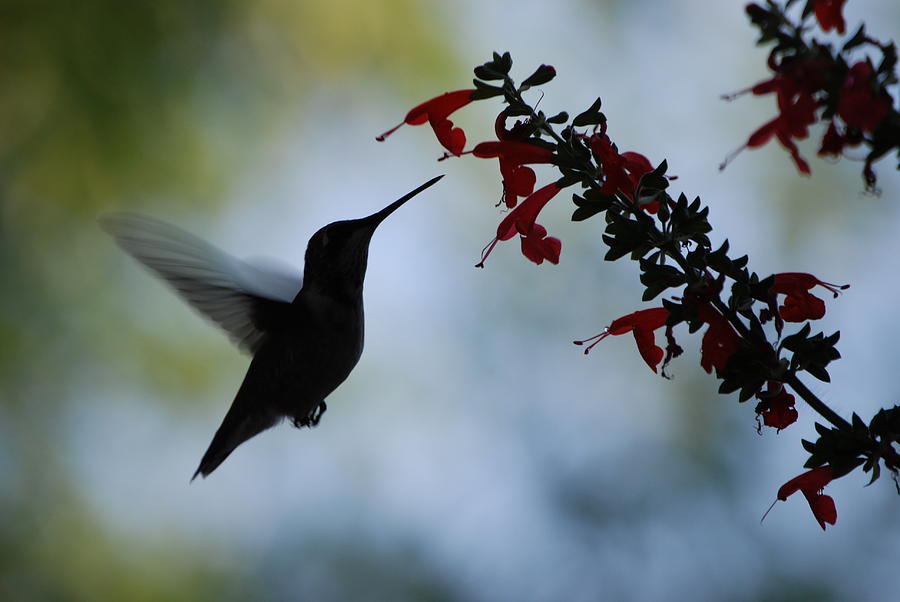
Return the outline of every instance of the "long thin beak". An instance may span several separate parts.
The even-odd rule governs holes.
[[[370,223],[374,227],[381,223],[387,217],[402,205],[412,198],[439,181],[439,180],[445,176],[441,175],[430,180],[392,203],[381,210],[361,220]]]

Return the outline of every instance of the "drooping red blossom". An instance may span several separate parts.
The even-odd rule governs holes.
[[[866,61],[860,61],[853,65],[849,70],[840,90],[837,106],[837,113],[849,128],[857,129],[872,132],[889,112],[892,105],[891,97],[885,92],[874,88],[872,79],[873,71],[872,66]]]
[[[604,176],[604,182],[599,192],[606,195],[614,195],[618,190],[630,199],[634,199],[635,192],[643,175],[654,170],[649,160],[642,154],[628,151],[620,154],[616,146],[606,133],[606,124],[603,123],[600,131],[590,136],[589,141],[590,147],[595,159],[601,166]],[[658,201],[652,201],[642,206],[650,214],[658,212]]]
[[[516,120],[512,127],[507,130],[506,123],[509,118],[505,111],[501,111],[495,120],[495,132],[498,140],[505,141],[524,141],[529,135],[529,131],[530,119]]]
[[[545,258],[553,263],[558,263],[561,243],[558,239],[546,236],[546,230],[542,227],[535,223],[538,215],[545,205],[562,189],[554,182],[534,192],[525,199],[514,209],[508,213],[498,226],[496,237],[483,249],[481,260],[475,267],[484,267],[484,263],[498,242],[508,240],[518,233],[529,240],[522,242],[522,250],[524,255],[539,265]]]
[[[782,319],[788,322],[798,322],[821,319],[824,315],[826,310],[824,301],[809,292],[814,286],[821,286],[831,292],[836,299],[841,290],[847,289],[850,285],[837,285],[821,281],[811,274],[805,273],[780,273],[774,275],[774,282],[769,291],[774,294],[784,294],[785,298],[778,310]]]
[[[649,367],[655,372],[664,355],[663,349],[656,344],[654,331],[665,325],[669,312],[665,308],[659,307],[637,311],[614,320],[604,331],[587,339],[573,342],[577,345],[582,345],[591,342],[585,349],[585,355],[596,345],[608,336],[618,336],[632,331],[640,354]]]
[[[550,163],[554,160],[554,154],[552,150],[525,142],[509,140],[502,140],[481,143],[474,147],[472,154],[480,158],[498,158],[501,172],[503,188],[503,199],[508,208],[512,208],[517,205],[519,197],[526,197],[533,192],[536,179],[535,172],[525,164]]]
[[[823,137],[821,146],[818,153],[820,156],[831,155],[836,156],[841,154],[846,143],[843,135],[838,130],[833,119],[829,124]]]
[[[739,349],[739,337],[725,317],[708,303],[697,306],[698,316],[704,323],[708,324],[708,328],[702,339],[701,346],[701,366],[707,373],[711,373],[714,367],[718,372],[724,370],[730,357]]]
[[[787,391],[782,383],[769,381],[767,389],[757,394],[757,398],[761,400],[756,407],[756,412],[763,417],[763,423],[780,431],[796,421],[799,415],[795,407],[795,397]]]
[[[793,100],[785,101],[782,96],[778,96],[779,115],[759,128],[750,135],[744,148],[757,148],[764,145],[774,136],[790,154],[800,172],[807,175],[811,173],[809,165],[805,159],[799,154],[799,150],[793,139],[805,139],[808,135],[808,127],[816,122],[816,111],[818,104],[810,94],[800,94]]]
[[[561,242],[558,238],[547,236],[547,230],[539,224],[535,223],[529,233],[521,236],[521,249],[524,256],[535,263],[539,265],[546,259],[554,264],[558,264],[561,251]]]
[[[815,4],[814,9],[816,18],[822,30],[826,32],[832,29],[836,29],[839,34],[843,35],[845,32],[845,22],[842,13],[843,6],[846,0],[815,0]]]
[[[806,498],[816,519],[824,531],[827,523],[832,525],[836,523],[837,516],[835,504],[833,498],[822,493],[823,488],[833,480],[834,476],[831,466],[826,465],[811,470],[792,479],[780,487],[777,493],[777,499],[783,501],[796,492],[801,491]]]
[[[410,110],[402,122],[393,128],[377,137],[376,140],[381,141],[405,124],[414,125],[419,125],[429,122],[438,140],[444,148],[454,155],[459,156],[465,147],[466,138],[463,130],[457,127],[448,119],[449,115],[472,102],[471,96],[474,90],[469,89],[448,92],[424,102]]]
[[[779,115],[763,125],[751,134],[746,143],[728,155],[719,168],[724,169],[731,160],[745,148],[758,148],[775,137],[790,154],[800,172],[807,175],[811,173],[808,163],[799,153],[799,149],[794,141],[805,139],[809,133],[809,126],[815,123],[817,119],[816,113],[820,104],[814,96],[824,85],[823,75],[830,64],[823,59],[787,60],[776,66],[770,59],[770,67],[777,72],[773,78],[760,82],[748,89],[726,96],[729,100],[748,92],[758,96],[775,92]]]
[[[841,156],[845,147],[853,147],[862,143],[864,139],[861,130],[849,130],[841,131],[836,124],[833,118],[829,124],[823,137],[821,146],[817,154],[822,157],[831,156]]]

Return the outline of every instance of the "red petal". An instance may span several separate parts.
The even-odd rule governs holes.
[[[523,254],[536,263],[540,263],[536,258],[540,256],[549,260],[554,263],[558,263],[561,247],[560,240],[553,238],[541,239],[547,232],[542,226],[535,224],[538,212],[561,190],[554,182],[533,193],[507,215],[498,225],[496,238],[482,251],[482,259],[476,267],[483,267],[484,262],[495,246],[496,242],[511,239],[517,231],[525,237],[533,238],[526,243],[523,238]],[[524,245],[529,245],[527,252]]]
[[[771,79],[763,81],[756,84],[750,89],[754,95],[764,95],[778,90],[782,82],[781,76],[777,76]]]
[[[873,131],[890,110],[892,102],[890,97],[885,96],[882,90],[873,88],[872,75],[872,67],[865,61],[860,61],[853,65],[850,69],[841,88],[837,109],[837,113],[850,128]]]
[[[794,423],[798,417],[798,413],[794,406],[795,404],[795,398],[782,387],[778,392],[773,394],[773,388],[780,386],[770,383],[767,391],[757,395],[761,402],[757,407],[757,412],[761,414],[765,425],[781,430]]]
[[[623,316],[613,321],[607,329],[611,335],[619,335],[628,332],[637,327],[647,330],[654,330],[663,326],[668,318],[669,314],[668,310],[662,307],[640,310]]]
[[[541,241],[544,248],[545,256],[547,260],[554,264],[558,264],[561,253],[561,241],[557,238],[548,236]]]
[[[779,307],[779,313],[784,320],[788,322],[802,322],[806,320],[817,320],[822,318],[826,312],[826,307],[823,300],[807,292],[800,292],[793,295],[788,295],[785,299],[784,303]]]
[[[552,150],[529,143],[516,141],[491,141],[477,144],[471,153],[480,158],[489,158],[502,157],[517,165],[539,163],[547,163],[552,161],[554,156]]]
[[[798,169],[803,175],[809,175],[811,172],[809,165],[802,157],[799,153],[799,149],[790,137],[780,131],[776,132],[776,136],[780,143],[788,150]]]
[[[777,496],[779,500],[784,501],[791,495],[799,490],[815,492],[822,490],[825,486],[833,480],[833,473],[830,465],[825,465],[811,470],[792,479],[787,482],[778,489]]]
[[[497,235],[495,240],[504,241],[511,239],[516,233],[515,223],[510,223],[508,227],[504,231],[498,228]]]
[[[419,125],[429,121],[433,123],[442,121],[455,111],[472,102],[471,96],[473,89],[448,92],[428,100],[415,107],[408,112],[404,120],[408,125]]]
[[[554,237],[542,237],[547,233],[544,228],[536,224],[532,235],[522,237],[521,242],[522,254],[535,263],[540,265],[546,259],[554,264],[558,264],[561,250],[561,241]]]
[[[637,175],[638,179],[646,173],[653,171],[653,167],[650,161],[644,155],[631,151],[620,154],[625,160],[625,167],[633,174]]]
[[[547,203],[561,190],[554,182],[536,191],[525,199],[502,220],[497,229],[497,235],[501,240],[505,240],[504,235],[513,227],[526,236],[530,231],[536,220],[539,213]]]
[[[765,124],[752,133],[747,142],[747,147],[755,148],[763,145],[768,142],[775,133],[778,126],[779,118],[776,118]]]
[[[724,370],[729,359],[738,349],[738,337],[726,318],[708,304],[698,305],[698,317],[710,326],[701,340],[701,367],[708,373],[712,373],[713,367],[718,371]]]
[[[536,181],[536,177],[535,173],[530,167],[520,166],[507,171],[508,176],[504,177],[505,194],[512,195],[512,206],[514,207],[517,202],[517,197],[525,197],[529,195],[533,192]],[[510,206],[510,199],[507,199],[507,205]]]
[[[441,122],[432,122],[432,126],[436,136],[442,146],[455,155],[460,155],[464,149],[466,138],[464,131],[460,128],[453,127],[452,122],[444,118]]]
[[[463,151],[465,144],[465,135],[462,129],[454,127],[447,117],[460,108],[472,102],[471,96],[474,89],[449,92],[428,100],[410,110],[405,117],[403,123],[411,125],[420,125],[426,122],[430,123],[440,143],[451,153],[458,156]],[[382,141],[400,127],[401,124],[376,137],[377,141]]]
[[[844,34],[845,30],[845,22],[841,13],[845,0],[815,0],[815,14],[818,22],[823,31],[828,31],[836,27],[838,34]]]
[[[633,334],[640,354],[649,367],[655,372],[657,372],[657,367],[664,355],[663,349],[656,344],[655,340],[654,331],[639,327],[633,329]]]
[[[777,293],[790,293],[797,289],[808,290],[821,283],[816,277],[807,273],[793,273],[779,273],[774,275],[774,282],[770,290]]]
[[[836,523],[837,516],[835,502],[831,496],[803,491],[805,496],[815,517],[824,531],[826,528],[826,523],[833,525]]]
[[[833,120],[832,119],[822,139],[822,143],[818,152],[818,156],[837,156],[841,154],[844,147],[847,143],[844,136],[840,134]]]

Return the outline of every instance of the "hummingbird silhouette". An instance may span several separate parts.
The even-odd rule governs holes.
[[[364,339],[363,290],[370,241],[378,225],[404,203],[444,177],[439,175],[369,217],[330,223],[317,231],[308,241],[302,278],[251,264],[231,256],[179,228],[145,216],[125,213],[102,216],[100,226],[114,237],[121,248],[174,288],[194,309],[223,328],[238,347],[252,355],[252,361],[231,406],[191,480],[200,475],[207,477],[241,444],[288,417],[295,427],[316,426],[326,409],[325,399],[347,378],[362,354]]]

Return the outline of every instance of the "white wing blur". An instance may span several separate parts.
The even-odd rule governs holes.
[[[259,348],[269,325],[288,309],[291,302],[302,286],[302,275],[266,266],[255,266],[231,256],[185,231],[164,222],[137,214],[120,213],[102,216],[100,220],[101,227],[114,237],[121,248],[169,284],[196,310],[222,327],[240,348],[252,354]]]

